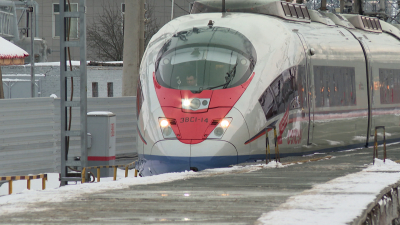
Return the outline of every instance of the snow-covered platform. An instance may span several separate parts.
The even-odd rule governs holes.
[[[197,172],[190,172],[166,174],[151,177],[133,178],[135,177],[123,178],[123,171],[116,182],[103,179],[101,183],[85,184],[76,184],[56,189],[50,188],[58,185],[51,180],[57,181],[57,174],[49,179],[48,190],[42,191],[32,191],[22,190],[23,193],[0,197],[0,222],[8,224],[26,223],[67,224],[79,223],[86,224],[174,224],[182,223],[193,224],[339,224],[360,223],[372,206],[377,203],[388,188],[396,187],[400,179],[400,165],[394,162],[400,158],[399,144],[388,146],[388,159],[385,164],[379,160],[372,166],[372,149],[360,149],[299,157],[282,158],[282,162],[265,165],[260,162],[253,164],[235,166],[231,168],[216,169]],[[4,184],[0,190],[1,194],[7,191]]]

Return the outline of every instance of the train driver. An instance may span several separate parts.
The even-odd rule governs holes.
[[[186,76],[186,80],[187,86],[197,86],[197,80],[195,76],[190,74]]]

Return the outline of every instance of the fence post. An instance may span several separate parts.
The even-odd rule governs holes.
[[[115,181],[116,179],[117,170],[117,166],[113,166],[114,168],[113,180]]]
[[[81,173],[81,177],[82,181],[81,182],[82,184],[85,183],[85,179],[86,169],[84,166]]]
[[[375,126],[374,141],[373,158],[373,165],[375,161],[375,158],[378,158],[378,145],[377,130],[382,128],[383,130],[383,148],[384,152],[383,154],[384,160],[383,160],[385,164],[386,158],[386,142],[385,127],[383,126],[377,126],[376,128]]]
[[[373,166],[374,164],[375,158],[379,157],[378,156],[377,147],[378,149],[377,134],[377,127],[375,127],[374,138],[374,142],[373,157]]]
[[[274,134],[275,150],[275,158],[276,162],[280,161],[279,149],[277,137],[276,126],[272,127],[274,128]]]
[[[31,181],[28,177],[27,182],[27,189],[30,190],[30,186],[31,182],[29,181]]]
[[[101,170],[100,172],[100,167],[98,167],[97,170],[97,182],[100,182],[100,176],[101,178],[100,174]]]
[[[135,177],[137,177],[138,172],[139,171],[135,169]]]
[[[10,180],[9,181],[9,194],[12,194],[12,182],[14,181]]]
[[[385,131],[385,127],[383,127],[384,133],[383,135],[384,139],[384,162],[385,164],[386,156],[386,142]]]
[[[271,161],[270,150],[269,136],[268,133],[268,127],[266,127],[266,164],[267,164]]]
[[[125,177],[128,177],[128,167],[130,166],[126,166],[125,169]]]
[[[45,178],[43,174],[42,181],[42,190],[45,190],[46,186],[46,176]]]

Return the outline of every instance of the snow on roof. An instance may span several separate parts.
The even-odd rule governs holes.
[[[94,111],[92,112],[88,112],[87,115],[90,116],[115,116],[115,114],[111,112],[107,111]]]
[[[19,47],[12,43],[1,37],[0,38],[0,59],[22,58],[29,56],[29,54],[25,51]]]

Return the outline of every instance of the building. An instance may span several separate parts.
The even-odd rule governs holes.
[[[60,32],[59,27],[59,0],[9,0],[0,3],[0,20],[5,24],[1,27],[0,36],[4,37],[11,41],[20,42],[18,45],[27,50],[30,45],[29,35],[30,29],[30,17],[34,17],[33,23],[35,39],[35,47],[37,52],[35,60],[38,62],[49,61],[59,61],[59,36]],[[98,21],[100,17],[104,17],[104,9],[112,10],[121,14],[122,18],[124,13],[124,4],[125,0],[86,0],[87,24],[88,28]],[[145,8],[151,12],[152,19],[160,27],[171,20],[172,4],[172,0],[147,0]],[[178,17],[189,13],[191,3],[195,0],[175,0],[173,9],[174,17]],[[70,37],[73,39],[78,37],[78,19],[71,19],[71,29]],[[79,60],[79,49],[71,49],[72,60]],[[71,6],[71,11],[78,11],[78,0],[70,0]],[[94,54],[90,54],[90,48],[88,48],[88,60],[97,60]],[[29,16],[26,10],[31,5],[34,9],[34,14]],[[16,24],[18,24],[18,29],[14,29]],[[124,26],[122,22],[121,29]],[[39,42],[40,38],[44,40]],[[11,5],[6,2],[12,3]]]

